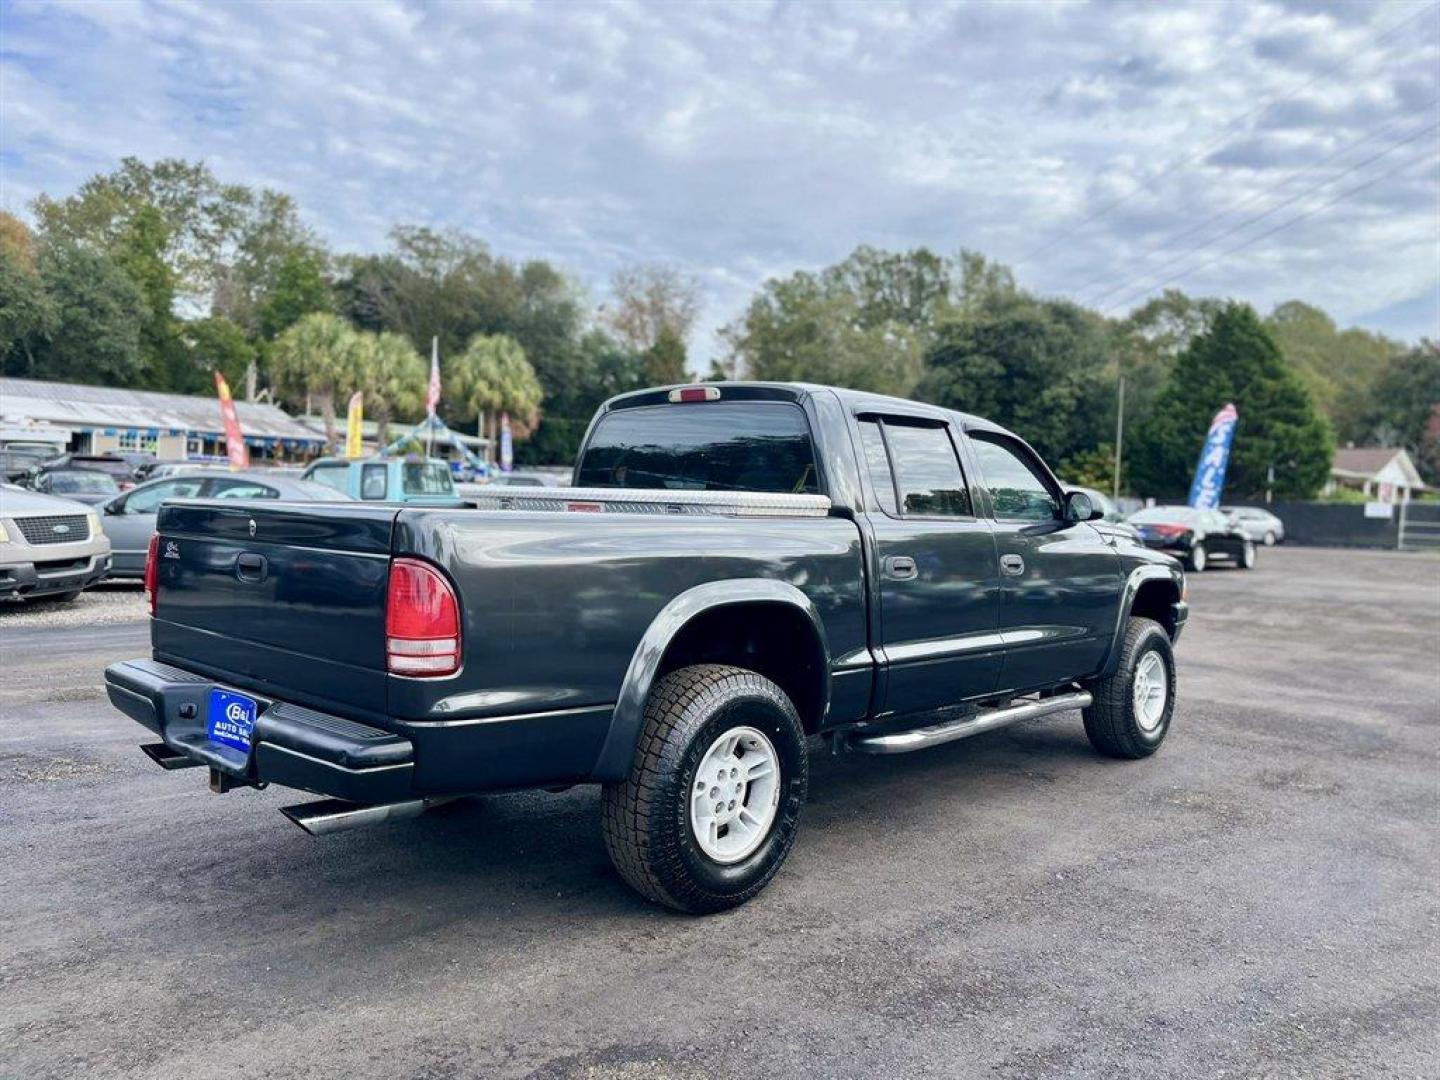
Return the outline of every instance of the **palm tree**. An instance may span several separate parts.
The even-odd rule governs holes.
[[[387,331],[377,335],[361,334],[360,363],[358,373],[358,386],[364,393],[367,408],[377,421],[377,443],[382,447],[388,445],[388,426],[394,414],[418,414],[423,405],[426,376],[425,363],[405,336]]]
[[[520,344],[508,336],[477,334],[471,338],[464,353],[449,365],[446,375],[446,394],[450,401],[464,404],[469,412],[478,416],[477,433],[486,435],[484,417],[490,416],[491,447],[495,445],[500,413],[506,411],[522,430],[532,428],[538,420],[543,390]]]
[[[338,393],[357,384],[364,348],[359,335],[342,319],[332,314],[317,312],[304,316],[275,339],[271,353],[272,371],[279,391],[292,399],[303,396],[318,399],[321,408],[328,451],[334,448],[336,440],[335,417],[335,400]]]

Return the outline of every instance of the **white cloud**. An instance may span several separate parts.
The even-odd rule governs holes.
[[[313,224],[342,251],[376,247],[397,220],[455,225],[483,235],[501,254],[554,258],[600,294],[611,271],[630,259],[681,263],[710,288],[698,354],[766,276],[836,260],[862,241],[951,252],[964,245],[1010,262],[1049,244],[1019,269],[1023,281],[1045,292],[1075,292],[1097,280],[1135,284],[1186,247],[1151,253],[1167,237],[1248,197],[1254,209],[1286,197],[1267,188],[1371,131],[1375,150],[1439,117],[1440,15],[1422,5],[856,4],[423,4],[378,0],[355,4],[9,3],[0,12],[0,203],[19,211],[40,191],[62,195],[124,155],[204,158],[225,178],[289,190]],[[1180,279],[1187,290],[1219,289],[1264,304],[1297,295],[1329,306],[1341,317],[1379,318],[1433,292],[1437,260],[1436,175],[1417,166],[1220,263]],[[1436,156],[1433,136],[1374,167]],[[1366,155],[1363,149],[1300,175],[1311,183]],[[1293,208],[1295,213],[1345,187],[1339,180]],[[1195,263],[1245,237],[1243,233],[1194,257]]]

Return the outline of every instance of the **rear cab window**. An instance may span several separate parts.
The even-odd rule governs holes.
[[[454,494],[453,480],[449,468],[442,463],[406,462],[402,469],[402,491],[408,495],[433,495],[448,496]]]
[[[581,460],[577,481],[580,487],[821,494],[813,441],[805,415],[798,405],[788,402],[746,400],[643,406],[615,410],[605,414],[597,424]]]

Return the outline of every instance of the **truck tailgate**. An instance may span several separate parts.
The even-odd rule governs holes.
[[[384,718],[386,711],[384,628],[392,524],[399,507],[368,505],[198,501],[163,506],[157,525],[159,589],[151,640],[156,658],[240,687],[321,709],[344,707],[345,714]]]

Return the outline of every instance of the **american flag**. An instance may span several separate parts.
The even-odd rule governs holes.
[[[441,381],[438,363],[438,336],[432,339],[432,358],[426,402],[427,412],[431,415],[435,414],[441,395]]]

